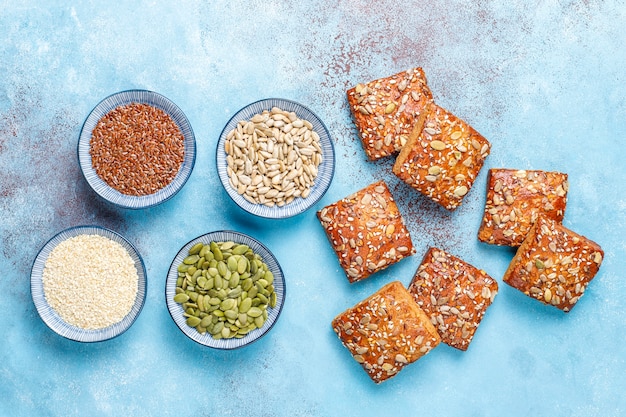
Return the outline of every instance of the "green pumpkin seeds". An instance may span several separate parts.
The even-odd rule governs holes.
[[[262,311],[260,308],[256,307],[252,307],[247,311],[248,316],[255,318],[260,316],[262,315]]]
[[[192,255],[199,254],[204,245],[200,242],[196,244],[190,249],[189,250],[189,255]]]
[[[184,264],[189,265],[193,265],[201,258],[196,254],[192,255],[190,255],[186,257],[183,261]]]
[[[262,328],[268,316],[267,308],[276,308],[277,298],[273,285],[274,276],[262,259],[247,245],[228,241],[224,242],[196,243],[190,248],[187,255],[178,267],[178,274],[175,301],[183,306],[186,323],[202,334],[208,333],[215,339],[240,338],[257,328]]]
[[[188,301],[190,297],[186,294],[184,293],[179,293],[174,296],[174,301],[180,304],[184,303]]]
[[[197,317],[193,316],[192,317],[188,317],[187,322],[186,320],[187,324],[191,327],[195,327],[197,326],[201,323],[201,319]]]

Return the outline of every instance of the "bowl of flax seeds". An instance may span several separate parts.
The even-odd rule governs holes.
[[[101,101],[90,113],[83,124],[78,143],[78,158],[82,173],[89,185],[99,196],[113,204],[124,208],[137,209],[151,207],[170,199],[184,186],[192,171],[195,163],[196,149],[195,137],[189,121],[180,108],[166,97],[148,90],[127,90],[110,95]]]

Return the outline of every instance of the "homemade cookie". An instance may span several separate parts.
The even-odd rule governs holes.
[[[379,79],[363,84],[358,84],[347,91],[347,98],[349,106],[367,156],[370,160],[374,160],[397,153],[406,142],[416,122],[426,103],[433,98],[423,70],[419,67],[384,78]]]
[[[487,309],[491,304],[498,291],[498,283],[483,271],[437,248],[429,248],[408,289],[418,304],[430,318],[432,323],[436,328],[443,342],[451,346],[464,351],[468,348],[481,321]]]
[[[411,238],[396,204],[385,182],[378,181],[353,194],[319,210],[317,215],[338,258],[340,264],[351,283],[363,279],[376,272],[402,259],[415,253]]]
[[[556,307],[566,312],[570,311],[584,293],[589,283],[596,275],[603,259],[604,253],[600,246],[591,240],[568,229],[558,222],[549,218],[539,217],[524,240],[510,264],[503,278],[504,282],[519,290],[525,294],[546,304]]]
[[[568,177],[565,173],[534,170],[489,169],[486,201],[483,219],[478,234],[478,239],[483,242],[491,244],[513,246],[520,246],[538,216],[549,218],[561,222],[564,216],[567,201]]]
[[[399,154],[393,167],[394,174],[412,187],[449,210],[457,208],[471,188],[490,151],[491,144],[471,126],[448,111],[433,103],[429,103],[426,110],[422,113],[408,141]]]
[[[379,383],[394,376],[407,365],[414,362],[426,354],[440,343],[441,339],[428,317],[417,305],[411,295],[398,280],[386,285],[369,297],[337,316],[332,322],[332,327],[343,344],[375,383]]]

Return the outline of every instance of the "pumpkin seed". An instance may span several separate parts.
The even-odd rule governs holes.
[[[444,150],[446,146],[444,142],[438,140],[434,140],[430,142],[430,146],[434,149],[439,151]]]
[[[183,261],[184,264],[189,265],[193,265],[201,258],[196,254],[192,255],[190,255],[186,257]]]
[[[266,306],[269,302],[268,298],[263,294],[262,293],[258,293],[260,294],[257,294],[257,298],[260,300],[262,304],[266,304]]]
[[[182,305],[187,324],[202,334],[209,333],[215,339],[243,337],[252,330],[263,326],[268,316],[267,308],[276,308],[277,298],[273,285],[274,276],[267,265],[246,245],[228,241],[224,242],[196,243],[189,250],[187,255],[178,267],[178,275],[175,292],[174,301]]]
[[[211,242],[210,247],[213,254],[215,260],[219,261],[223,260],[223,254],[216,242]]]
[[[236,271],[240,274],[242,274],[249,270],[249,262],[246,257],[240,256],[237,262],[237,267]]]
[[[199,254],[204,245],[204,244],[200,242],[198,243],[197,243],[189,249],[189,255],[192,255]]]
[[[174,300],[175,302],[180,304],[184,303],[188,301],[190,297],[187,294],[183,293],[179,293],[174,296]]]
[[[220,276],[225,277],[227,273],[228,268],[226,264],[222,261],[219,261],[217,265],[217,269]]]
[[[235,307],[236,305],[236,300],[232,299],[233,298],[229,298],[224,300],[223,300],[220,305],[220,309],[223,311],[229,310]]]
[[[244,299],[243,299],[240,304],[239,307],[239,311],[242,313],[247,313],[250,308],[251,308],[252,304],[252,298],[248,297]]]
[[[188,317],[186,321],[187,325],[191,326],[189,327],[194,327],[198,326],[201,322],[201,319],[197,317],[193,316],[192,317]]]
[[[242,255],[246,253],[249,248],[250,247],[244,244],[239,244],[233,248],[232,253],[236,255]]]
[[[275,292],[272,292],[270,295],[269,301],[269,305],[272,309],[273,308],[276,306],[277,300],[277,296]]]
[[[254,318],[258,317],[262,315],[262,311],[260,308],[256,307],[251,307],[248,311],[247,313],[249,317],[253,317]]]
[[[208,253],[212,253],[210,249],[210,245],[204,245],[203,243],[203,246],[198,254],[200,257],[204,257],[206,260],[207,258]]]
[[[237,271],[238,265],[238,259],[233,256],[230,256],[227,261],[227,265],[228,269],[232,272]]]
[[[458,130],[454,131],[450,136],[452,140],[456,140],[460,138],[462,136],[462,132]]]

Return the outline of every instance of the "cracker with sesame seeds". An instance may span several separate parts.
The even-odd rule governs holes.
[[[427,102],[432,100],[432,93],[429,87],[423,69],[418,67],[388,77],[357,85],[347,91],[347,100],[364,149],[369,160],[376,160],[397,153],[406,142],[412,130],[414,125]]]
[[[490,244],[519,247],[539,215],[561,222],[564,216],[567,201],[568,177],[565,173],[536,170],[498,169],[489,169],[487,184],[487,193],[483,218],[478,234],[478,240]]]
[[[442,341],[448,345],[463,351],[467,350],[487,309],[492,303],[498,291],[498,283],[485,272],[440,249],[432,247],[426,253],[411,282],[408,289],[418,304],[429,317],[441,337]]]
[[[604,256],[604,252],[598,244],[587,238],[567,228],[560,223],[552,219],[540,216],[536,221],[512,260],[503,277],[503,281],[530,297],[557,308],[565,312],[569,312],[583,295],[588,285],[598,272]]]
[[[407,365],[416,361],[429,352],[440,343],[441,339],[428,317],[419,307],[405,287],[398,281],[393,281],[380,289],[369,297],[337,316],[332,322],[332,327],[343,344],[375,383],[380,383],[394,376]]]
[[[371,184],[357,192],[321,209],[317,215],[338,258],[340,264],[351,283],[361,280],[408,256],[413,255],[415,251],[410,235],[393,197],[385,182],[381,180]]]
[[[393,166],[393,173],[416,190],[449,210],[453,210],[462,204],[462,200],[469,192],[490,151],[491,143],[467,123],[431,101],[420,117],[406,144],[400,152]]]

